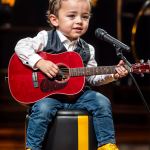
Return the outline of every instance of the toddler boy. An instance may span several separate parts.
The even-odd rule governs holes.
[[[47,15],[50,26],[55,29],[48,31],[44,31],[39,32],[37,36],[33,38],[26,38],[19,41],[16,46],[15,50],[22,63],[29,66],[34,69],[39,69],[44,73],[50,78],[56,77],[59,70],[58,66],[49,60],[45,60],[38,55],[37,52],[43,51],[52,54],[56,54],[68,51],[74,51],[78,53],[81,57],[83,61],[84,67],[96,67],[97,65],[94,57],[95,51],[93,47],[79,37],[86,32],[88,28],[90,17],[91,7],[90,0],[49,0],[49,10],[47,11]],[[30,109],[31,113],[27,131],[26,148],[34,150],[40,150],[42,147],[42,142],[46,134],[48,125],[52,120],[56,113],[60,109],[81,109],[86,110],[93,115],[93,122],[96,136],[98,143],[98,150],[119,150],[115,144],[115,135],[112,116],[111,107],[110,101],[106,97],[99,93],[91,90],[87,86],[85,92],[81,96],[76,99],[70,100],[59,100],[52,98],[47,97],[40,100],[33,105]],[[127,75],[129,73],[120,65],[124,65],[124,61],[120,61],[119,65],[120,67],[116,69],[117,73],[109,75],[95,75],[86,77],[87,82],[88,82],[92,85],[96,85],[96,86],[109,83],[120,77],[121,78]]]

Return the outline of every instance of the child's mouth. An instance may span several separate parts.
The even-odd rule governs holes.
[[[81,32],[82,28],[78,27],[73,29],[77,32]]]

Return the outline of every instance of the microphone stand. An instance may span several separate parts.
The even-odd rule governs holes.
[[[132,74],[132,72],[129,72],[130,75],[135,84],[141,99],[148,112],[148,113],[150,117],[150,110],[147,104],[141,91],[135,79]],[[117,56],[121,59],[131,68],[132,66],[127,59],[123,56],[122,49],[114,44],[113,46],[115,47]]]

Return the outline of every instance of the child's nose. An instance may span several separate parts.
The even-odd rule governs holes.
[[[82,23],[82,17],[77,17],[76,23]]]

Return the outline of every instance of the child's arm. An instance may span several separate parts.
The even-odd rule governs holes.
[[[86,77],[87,82],[92,85],[95,86],[97,86],[109,83],[110,82],[116,81],[117,78],[126,76],[129,73],[122,67],[118,67],[120,68],[116,68],[117,73],[115,74],[98,75],[94,75]],[[90,51],[90,59],[87,65],[87,67],[97,67],[97,64],[95,60],[95,50],[93,46],[89,45]],[[117,65],[121,66],[119,65],[124,65],[124,62],[123,61],[119,61],[121,62]]]
[[[47,44],[48,36],[46,31],[42,31],[38,33],[38,35],[33,38],[25,38],[19,41],[16,46],[15,49],[15,51],[19,58],[22,62],[24,64],[30,67],[35,70],[35,69],[39,69],[49,77],[51,77],[49,78],[55,77],[59,70],[57,66],[52,62],[51,61],[47,61],[41,58],[37,53],[44,50]]]

